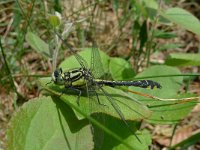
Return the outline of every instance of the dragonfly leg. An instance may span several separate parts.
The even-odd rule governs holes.
[[[60,97],[64,94],[65,94],[66,89],[64,92],[63,90],[59,96]]]
[[[83,92],[79,89],[73,87],[69,87],[67,88],[78,93],[77,103],[79,107],[80,104],[80,97],[82,93]]]
[[[105,105],[101,103],[99,99],[99,97],[96,91],[94,91],[95,94],[97,98],[97,100],[100,105]]]
[[[101,103],[98,95],[96,91],[94,90],[90,90],[90,92],[93,92],[97,98],[98,103],[101,105],[106,106],[106,105]]]

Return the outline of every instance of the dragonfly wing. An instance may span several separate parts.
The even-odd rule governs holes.
[[[56,34],[62,42],[69,50],[75,57],[76,59],[79,63],[82,68],[87,68],[88,70],[88,65],[87,62],[82,58],[84,57],[82,57],[73,49],[71,45],[64,40],[61,35],[56,32],[55,31]]]
[[[101,58],[98,48],[97,44],[94,42],[93,43],[92,49],[91,60],[91,70],[95,78],[100,78],[104,75],[104,71],[102,61],[101,63]]]
[[[87,96],[89,103],[89,109],[85,108],[87,109],[87,114],[90,115],[91,115],[91,117],[103,125],[105,124],[105,118],[103,114],[97,113],[94,114],[94,112],[96,112],[95,108],[97,107],[95,106],[100,104],[97,104],[99,100],[97,90],[96,92],[95,86],[88,86],[91,85],[86,83],[86,90]],[[93,135],[94,149],[101,149],[102,145],[103,145],[104,137],[104,131],[101,129],[95,126],[90,122],[89,122],[92,135]],[[76,148],[82,147],[79,145],[83,145],[82,140],[80,137],[84,137],[82,134],[81,129],[80,132],[76,137],[77,142],[76,143]],[[86,136],[85,136],[86,139],[88,137]]]
[[[103,92],[107,99],[113,107],[124,123],[130,131],[136,138],[141,144],[141,141],[137,135],[136,136],[135,131],[133,131],[133,130],[130,126],[125,119],[125,118],[119,107],[115,101],[109,94],[110,93],[107,93],[100,85],[99,87],[102,92]]]
[[[93,118],[97,121],[101,123],[103,126],[105,123],[105,118],[103,114],[99,113],[92,114],[92,112],[95,112],[95,110],[92,110],[96,108],[94,105],[97,105],[97,103],[101,103],[100,102],[97,91],[96,92],[95,86],[90,86],[92,87],[88,87],[88,91],[89,105],[90,113]],[[104,131],[101,129],[97,127],[92,125],[91,128],[93,134],[94,148],[95,149],[101,149],[102,145],[103,145],[104,137]]]

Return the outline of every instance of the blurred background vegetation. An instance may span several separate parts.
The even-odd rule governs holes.
[[[199,55],[200,49],[199,45],[200,43],[200,27],[197,18],[200,18],[200,2],[197,0],[183,0],[179,1],[171,0],[132,0],[128,1],[120,0],[65,0],[43,1],[31,0],[27,1],[23,0],[2,0],[0,3],[0,35],[1,39],[0,68],[0,94],[0,148],[5,148],[5,139],[7,126],[10,119],[16,109],[31,98],[39,96],[40,92],[36,79],[40,77],[50,76],[52,69],[52,56],[56,41],[55,38],[55,33],[51,26],[56,22],[53,18],[56,15],[61,17],[58,21],[62,25],[57,31],[60,33],[67,32],[67,42],[73,46],[76,50],[86,47],[91,47],[93,38],[98,44],[99,48],[110,56],[120,57],[130,62],[136,73],[138,73],[150,66],[157,64],[164,64],[178,67],[184,73],[196,74],[200,72],[200,59]],[[170,125],[166,125],[164,131],[162,126],[158,126],[148,125],[147,128],[153,133],[153,140],[152,149],[158,149],[167,146],[170,140],[169,134],[173,129]],[[181,129],[176,136],[187,137],[193,132],[198,132],[199,128],[200,122],[198,121],[191,125],[191,120],[200,120],[199,114],[200,108],[198,105],[186,119],[180,123]],[[199,77],[185,77],[185,85],[181,90],[187,90],[199,95],[200,91]],[[30,44],[30,37],[27,33],[30,31],[35,34],[48,44],[48,48],[35,46]],[[58,55],[57,64],[70,55],[67,51],[61,50]],[[183,18],[189,17],[193,22],[178,22]],[[185,9],[185,11],[175,10],[166,11],[173,7]],[[198,142],[193,148],[200,148]],[[172,141],[175,144],[183,140]]]

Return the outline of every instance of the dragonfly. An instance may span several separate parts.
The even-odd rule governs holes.
[[[75,68],[63,71],[63,68],[59,68],[55,70],[52,74],[52,81],[57,85],[64,85],[67,90],[71,90],[76,92],[78,94],[77,103],[79,106],[80,104],[80,98],[82,94],[83,91],[87,90],[89,96],[92,93],[96,95],[96,98],[99,104],[100,105],[104,105],[99,98],[97,90],[100,90],[112,106],[121,119],[128,129],[136,138],[140,143],[142,143],[141,141],[127,122],[123,114],[117,104],[112,97],[103,87],[106,86],[112,87],[121,86],[133,86],[143,88],[148,88],[152,89],[156,88],[161,89],[162,87],[159,83],[152,80],[145,80],[123,81],[119,81],[105,80],[100,78],[104,72],[102,68],[103,68],[101,63],[100,56],[96,43],[94,44],[93,45],[91,59],[91,68],[89,68],[87,62],[77,53],[75,51],[72,47],[72,46],[67,43],[65,43],[61,36],[60,38],[66,46],[75,57],[78,62],[79,62],[80,66],[79,68]]]

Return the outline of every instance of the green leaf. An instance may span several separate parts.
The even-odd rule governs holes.
[[[144,71],[138,74],[135,78],[141,78],[146,80],[147,79],[155,81],[161,84],[162,88],[163,89],[152,89],[154,90],[149,89],[145,89],[134,87],[130,87],[130,89],[136,90],[140,92],[142,92],[156,96],[164,98],[168,98],[172,96],[176,95],[176,94],[180,88],[181,84],[182,84],[183,78],[182,76],[170,76],[172,75],[180,75],[181,73],[178,69],[164,65],[156,65],[151,67],[150,67]],[[165,77],[160,77],[158,76],[162,76],[165,75]],[[147,78],[149,77],[155,77],[153,78]],[[167,76],[168,74],[169,76]]]
[[[139,35],[140,43],[140,47],[139,52],[141,55],[144,46],[148,39],[147,25],[147,21],[145,20],[142,24]]]
[[[187,11],[183,9],[179,8],[169,8],[165,13],[161,14],[163,17],[180,26],[198,35],[200,35],[200,21],[193,15]]]
[[[142,140],[142,144],[138,144],[136,140],[133,139],[136,137],[132,136],[128,136],[125,140],[127,142],[131,145],[133,145],[134,149],[137,150],[149,150],[149,146],[151,145],[151,137],[150,133],[146,130],[143,130],[145,131],[140,131],[142,132],[138,133],[138,137]],[[123,145],[121,144],[119,145],[118,145],[114,148],[117,150],[122,150],[122,149],[124,150],[128,149]]]
[[[106,115],[101,114],[97,114],[99,118],[99,115],[104,117],[104,125],[123,139],[123,141],[127,143],[132,146],[132,149],[143,150],[147,150],[151,143],[151,140],[150,133],[144,130],[140,131],[138,131],[139,126],[141,125],[141,122],[139,122],[127,121],[130,126],[135,132],[135,133],[139,138],[141,140],[141,144],[138,140],[136,140],[135,136],[131,134],[129,130],[124,124],[122,121],[116,118]],[[117,149],[121,148],[123,149],[127,149],[127,147],[123,144],[113,138],[111,135],[105,134],[104,135],[99,132],[99,129],[94,127],[94,141],[98,140],[102,136],[101,141],[99,144],[98,141],[95,145],[95,148],[93,149]]]
[[[154,37],[164,39],[169,39],[177,37],[178,36],[174,33],[170,32],[165,32],[160,30],[156,30],[154,36]]]
[[[147,10],[146,10],[144,5],[139,1],[132,1],[132,7],[136,8],[136,11],[134,11],[138,14],[136,15],[141,15],[142,13],[142,17],[143,15],[146,19],[148,17],[148,13]]]
[[[50,53],[48,44],[47,44],[39,37],[35,34],[31,32],[28,32],[26,35],[26,40],[32,48],[38,52],[39,53],[48,58],[49,56],[50,58]]]
[[[54,149],[73,149],[77,148],[77,143],[83,144],[77,149],[93,149],[92,135],[89,126],[84,126],[88,124],[86,120],[78,121],[75,116],[73,112],[66,104],[61,101],[52,100],[50,97],[42,97],[33,99],[24,104],[16,113],[11,119],[9,128],[7,133],[8,139],[8,150],[19,149],[30,150],[35,149],[39,150],[41,149],[45,150]],[[78,138],[76,137],[78,133]]]
[[[146,120],[151,123],[162,124],[173,124],[177,123],[189,114],[197,103],[196,100],[192,100],[188,102],[182,102],[181,104],[180,100],[172,101],[165,101],[151,100],[147,100],[147,99],[143,101],[144,103],[148,104],[149,108],[152,112],[152,113],[151,117]],[[182,94],[179,96],[174,96],[170,98],[187,98],[192,97],[195,95],[187,94]],[[175,114],[177,115],[174,115]]]
[[[142,93],[149,94],[153,96],[156,96],[160,98],[178,98],[177,93],[181,85],[183,80],[183,76],[171,76],[172,74],[175,75],[181,74],[180,71],[175,68],[167,66],[161,65],[163,66],[154,66],[149,68],[135,77],[139,78],[137,77],[157,76],[156,78],[144,78],[147,79],[152,80],[157,82],[161,84],[162,85],[162,89],[143,89],[135,87],[129,87],[129,90],[136,91]],[[160,101],[143,97],[144,96],[135,95],[131,94],[132,96],[140,101],[145,105],[149,107],[149,108],[152,112],[152,114],[149,118],[145,119],[149,122],[154,123],[160,123],[164,124],[173,123],[177,123],[178,121],[186,116],[196,104],[196,102],[194,101],[176,104],[176,103],[181,101]],[[189,97],[192,95],[180,95],[179,98]],[[164,75],[168,75],[169,73],[169,77],[159,77],[159,76]]]
[[[153,20],[154,20],[157,15],[158,3],[154,0],[142,0],[142,5],[146,7],[145,8],[147,12],[149,18]]]
[[[149,8],[152,8],[157,10],[158,8],[158,3],[154,0],[142,0],[143,2],[144,4],[145,2],[145,6]]]
[[[108,116],[106,116],[105,121],[105,123],[106,127],[110,129],[115,133],[124,139],[124,142],[128,143],[133,146],[133,149],[142,150],[148,150],[148,146],[150,146],[151,142],[151,137],[149,132],[145,130],[139,131],[138,131],[136,127],[140,126],[140,123],[136,122],[128,121],[128,122],[132,129],[133,129],[136,131],[135,133],[139,138],[141,140],[141,144],[138,140],[136,140],[135,136],[133,136],[123,122],[115,118]],[[117,141],[110,136],[106,134],[104,136],[104,140],[102,141],[102,145],[100,149],[121,149],[125,150],[128,148],[124,145],[122,144]],[[113,140],[110,140],[111,139]]]
[[[161,51],[166,50],[179,48],[183,45],[179,44],[175,44],[171,43],[172,44],[169,43],[165,44],[159,45],[158,49],[157,47],[158,51]]]
[[[177,53],[172,53],[174,54],[170,54],[167,58],[165,63],[168,65],[175,66],[200,66],[200,54],[193,54]]]
[[[53,28],[55,28],[60,25],[60,20],[58,16],[54,15],[50,15],[49,17],[49,21]]]
[[[131,63],[129,63],[125,60],[121,58],[115,58],[117,57],[113,58],[112,57],[110,58],[109,69],[110,73],[112,77],[112,79],[117,80],[129,79],[134,77],[135,75],[135,73],[130,64]]]

